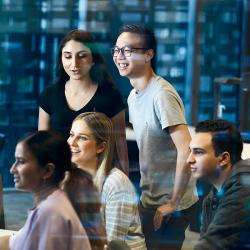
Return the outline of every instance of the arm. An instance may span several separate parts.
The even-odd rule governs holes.
[[[50,127],[50,115],[44,111],[41,107],[39,107],[39,111],[38,126],[38,130],[48,130]]]
[[[105,203],[105,224],[108,242],[112,241],[113,240],[119,240],[124,241],[126,238],[129,228],[130,223],[133,218],[133,204],[131,204],[131,202],[129,198],[129,192],[125,192],[120,189],[122,188],[118,188],[111,185],[109,188],[110,189],[106,198]],[[120,185],[124,185],[124,182],[123,184],[121,183]]]
[[[154,224],[155,230],[159,229],[161,225],[163,217],[172,213],[176,210],[187,188],[188,183],[191,175],[191,170],[186,162],[189,152],[189,145],[191,138],[187,126],[182,124],[183,125],[172,126],[168,128],[171,137],[176,147],[177,151],[177,156],[176,169],[175,178],[172,196],[170,202],[159,207],[156,212],[154,219]]]
[[[141,225],[139,216],[138,205],[138,201],[136,192],[132,184],[129,180],[124,174],[117,170],[117,172],[113,172],[108,177],[103,187],[102,194],[102,200],[105,205],[103,211],[105,219],[105,225],[107,234],[107,238],[108,242],[114,240],[118,240],[125,241],[128,246],[132,249],[136,248],[140,249],[144,249],[144,237],[141,230]]]
[[[111,118],[113,125],[115,137],[115,142],[117,150],[118,163],[121,169],[124,173],[128,175],[129,169],[128,156],[128,152],[126,139],[125,124],[125,111],[123,110]]]

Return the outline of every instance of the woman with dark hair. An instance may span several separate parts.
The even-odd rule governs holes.
[[[116,133],[115,135],[118,154],[118,162],[116,165],[128,174],[128,160],[127,147],[125,135],[125,106],[120,95],[119,91],[115,88],[111,78],[106,70],[104,59],[98,50],[93,38],[90,33],[85,31],[76,29],[71,31],[61,40],[58,51],[56,70],[56,83],[46,88],[39,98],[39,113],[38,130],[46,130],[50,128],[54,129],[63,133],[67,139],[71,125],[75,117],[81,113],[96,111],[104,113],[111,119]]]
[[[90,250],[91,248],[89,241],[84,228],[81,223],[70,201],[65,192],[60,189],[60,184],[64,177],[66,171],[73,172],[71,161],[71,152],[66,140],[60,134],[49,131],[40,131],[35,133],[31,134],[20,140],[17,144],[15,152],[15,161],[10,170],[14,177],[15,187],[20,190],[32,192],[34,196],[34,207],[30,210],[25,224],[15,235],[10,238],[9,246],[11,250],[31,250],[38,249],[55,250],[53,249],[68,250],[75,249]]]
[[[96,187],[93,182],[92,177],[90,174],[82,169],[75,167],[74,170],[66,174],[66,177],[62,183],[61,188],[66,192],[72,203],[74,208],[77,213],[80,220],[86,231],[92,250],[103,250],[106,242],[106,237],[105,228],[102,222],[100,211],[101,207],[101,202],[100,195]]]

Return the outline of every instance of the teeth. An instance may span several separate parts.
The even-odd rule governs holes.
[[[118,64],[120,68],[125,68],[129,65],[126,63],[120,63]]]
[[[19,180],[19,178],[14,178],[14,182],[18,182]]]
[[[79,153],[80,151],[75,149],[71,149],[71,153]]]

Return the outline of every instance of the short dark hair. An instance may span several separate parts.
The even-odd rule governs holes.
[[[241,156],[243,148],[243,141],[240,133],[233,124],[225,120],[221,119],[218,119],[214,120],[206,120],[198,123],[195,129],[195,133],[202,132],[211,132],[212,134],[212,143],[215,151],[215,155],[217,156],[225,151],[229,153],[231,158],[231,162],[234,164],[240,160],[241,160]]]
[[[122,26],[119,31],[120,34],[124,32],[128,32],[132,33],[137,34],[141,37],[142,41],[142,46],[145,48],[151,49],[153,50],[155,55],[156,55],[157,45],[156,38],[154,32],[143,24],[129,24]],[[151,64],[154,69],[155,67],[155,56],[154,56]]]
[[[111,77],[108,73],[106,68],[106,64],[104,58],[100,53],[98,49],[98,47],[91,33],[80,29],[76,29],[69,31],[61,40],[58,48],[56,64],[56,82],[65,84],[64,83],[69,80],[69,77],[65,71],[63,67],[61,56],[62,56],[62,51],[66,43],[72,40],[79,42],[83,44],[91,50],[92,55],[94,64],[91,69],[90,72],[90,76],[92,80],[100,85],[105,84],[103,83],[108,83],[113,85],[113,81]]]
[[[51,163],[55,165],[54,173],[51,180],[54,184],[58,185],[64,179],[65,171],[69,171],[72,169],[71,156],[71,151],[69,146],[66,140],[60,133],[53,131],[36,131],[38,132],[31,133],[19,140],[19,143],[23,143],[25,147],[32,155],[36,160],[40,168],[44,167],[46,164]]]

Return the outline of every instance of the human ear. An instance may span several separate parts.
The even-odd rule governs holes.
[[[52,163],[47,163],[44,167],[43,179],[45,180],[49,179],[53,176],[55,169],[55,165]]]
[[[145,56],[146,56],[145,61],[146,63],[150,61],[151,61],[154,56],[154,52],[153,49],[150,49],[146,51]]]
[[[106,142],[104,142],[100,143],[97,147],[97,152],[96,150],[97,154],[103,153],[102,152],[105,150],[106,146]]]
[[[219,164],[220,166],[224,166],[228,165],[231,161],[231,159],[230,154],[226,151],[222,153],[219,155]]]

